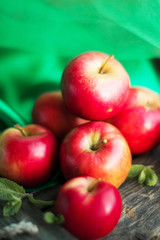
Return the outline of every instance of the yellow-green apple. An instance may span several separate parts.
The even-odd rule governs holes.
[[[117,128],[108,123],[99,121],[92,121],[79,126],[71,130],[66,136],[63,140],[60,147],[60,160],[61,168],[65,178],[68,179],[79,176],[89,176],[102,179],[118,187],[124,182],[129,172],[131,165],[132,158],[130,150],[127,143],[125,139]]]
[[[153,149],[157,145],[160,140],[160,98],[157,93],[150,90],[150,89],[139,87],[134,87],[130,89],[127,101],[120,112],[115,116],[109,120],[112,124],[116,126],[122,133],[126,139],[133,154],[139,154]]]
[[[64,70],[61,80],[61,88],[65,103],[69,110],[80,117],[87,119],[94,120],[104,120],[108,118],[113,116],[121,109],[125,102],[129,91],[130,80],[128,74],[120,62],[113,58],[114,57],[101,52],[88,52],[80,55],[70,61]]]
[[[44,93],[38,97],[34,104],[32,111],[32,119],[34,123],[42,125],[48,128],[52,131],[59,141],[62,140],[65,135],[74,127],[83,123],[87,122],[87,120],[85,120],[76,116],[69,112],[64,103],[61,91],[51,91],[53,92],[48,92]]]
[[[6,129],[0,136],[0,175],[11,180],[16,182],[21,185],[28,187],[32,187],[37,186],[43,183],[50,177],[53,172],[56,163],[57,153],[58,144],[56,139],[52,133],[47,129],[39,125],[34,124],[30,124],[23,127],[18,126],[20,125],[15,125],[15,127]]]
[[[105,236],[111,232],[117,224],[120,218],[122,209],[122,200],[119,191],[111,184],[101,180],[86,176],[87,177],[77,177],[70,180],[63,185],[60,190],[56,202],[56,214],[63,214],[65,220],[63,226],[70,232],[79,239],[98,239]]]

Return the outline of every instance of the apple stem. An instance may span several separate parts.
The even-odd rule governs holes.
[[[99,178],[97,179],[96,179],[93,181],[92,181],[90,185],[89,185],[87,190],[89,191],[87,192],[92,192],[96,187],[98,182],[102,180]]]
[[[24,137],[26,137],[27,136],[26,131],[25,133],[23,126],[22,128],[19,124],[15,124],[17,125],[14,125],[14,129],[15,128],[21,132]]]
[[[154,168],[156,166],[152,165],[148,165],[149,168]]]
[[[103,74],[105,71],[106,65],[108,64],[109,60],[114,58],[113,54],[112,56],[111,54],[106,61],[102,66],[99,71],[100,74]]]
[[[103,139],[102,141],[98,143],[91,146],[91,150],[95,151],[96,150],[97,150],[103,146],[103,145],[107,143],[107,139]]]

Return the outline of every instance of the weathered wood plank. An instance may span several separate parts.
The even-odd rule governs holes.
[[[160,147],[154,151],[150,153],[140,156],[133,160],[133,164],[139,163],[146,165],[154,165],[154,169],[159,177],[159,181],[156,186],[152,187],[142,186],[144,185],[139,185],[135,179],[127,179],[123,185],[119,188],[123,201],[123,210],[121,218],[118,225],[113,232],[104,239],[109,240],[115,240],[120,238],[124,240],[160,240]]]
[[[117,226],[112,233],[102,239],[107,240],[117,240],[121,239],[126,240],[160,240],[160,180],[155,187],[148,187],[141,185],[139,185],[135,179],[127,179],[123,185],[119,189],[121,193],[123,201],[123,210],[121,218]],[[58,240],[65,239],[76,239],[61,227],[56,225],[52,225],[46,224],[43,220],[43,213],[47,208],[38,208],[29,203],[25,200],[23,204],[22,208],[19,213],[12,217],[6,218],[0,216],[0,229],[9,224],[13,223],[17,223],[22,220],[30,221],[37,225],[39,229],[39,234],[32,237],[25,234],[20,236],[16,237],[17,240],[48,239]],[[160,147],[149,153],[139,156],[135,158],[132,162],[136,164],[138,163],[146,165],[154,165],[154,169],[158,175],[160,179]],[[47,189],[40,192],[36,194],[36,198],[47,200],[51,200],[55,199],[58,191],[60,187],[60,185],[51,189]],[[50,208],[47,210],[52,210],[55,208]],[[1,201],[0,205],[2,205]]]
[[[110,240],[115,240],[122,236],[121,239],[125,240],[143,240],[147,239],[148,240],[152,239],[156,240],[160,239],[160,181],[159,181],[157,185],[153,187],[148,187],[143,185],[139,185],[135,179],[127,179],[123,185],[119,188],[123,201],[123,210],[121,218],[118,225],[115,229],[109,236],[103,239]],[[133,164],[153,165],[156,172],[160,179],[160,147],[147,154],[142,155],[137,157],[133,160]],[[46,190],[37,194],[37,197],[47,200],[55,199],[57,193],[59,189],[59,185],[53,193],[52,190]]]
[[[18,214],[17,214],[12,217],[2,217],[2,210],[1,208],[0,225],[0,230],[1,230],[6,226],[10,225],[12,223],[18,223],[21,221],[26,221],[26,222],[30,221],[38,227],[39,231],[39,233],[35,235],[29,236],[31,235],[24,234],[18,235],[16,236],[16,240],[33,240],[31,239],[38,240],[47,240],[51,239],[56,240],[63,239],[74,240],[75,238],[69,234],[66,230],[59,226],[55,224],[56,225],[47,224],[43,219],[43,212],[39,209],[26,201],[24,201],[21,209]],[[0,204],[2,205],[2,201]]]

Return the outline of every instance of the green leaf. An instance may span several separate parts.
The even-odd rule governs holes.
[[[156,185],[157,181],[158,183],[158,177],[155,172],[155,171],[148,167],[145,167],[144,172],[145,170],[146,177],[145,181],[145,185],[149,186],[153,186]]]
[[[12,181],[5,178],[0,178],[0,200],[8,200],[6,201],[14,200],[14,197],[21,198],[25,195],[25,191],[23,187],[22,187],[16,183]]]
[[[5,178],[0,178],[0,186],[6,186],[4,187],[9,188],[17,192],[25,194],[25,189],[21,186],[16,183],[15,182]]]
[[[44,214],[44,218],[45,222],[49,223],[50,224],[55,222],[55,215],[51,212],[47,212]]]
[[[28,195],[28,199],[32,204],[46,206],[52,206],[56,204],[56,201],[55,200],[51,201],[47,201],[35,199],[33,196],[33,194],[28,194],[27,197]]]
[[[143,170],[144,166],[145,165],[135,164],[133,165],[132,165],[129,173],[128,176],[130,178],[138,177],[142,170]]]
[[[45,222],[50,223],[48,224],[54,223],[59,224],[63,224],[64,222],[64,216],[62,214],[58,214],[57,217],[54,213],[50,212],[46,212],[44,215],[44,218]]]
[[[9,201],[4,205],[3,210],[3,216],[4,216],[8,217],[13,215],[18,212],[21,207],[22,203],[22,200],[18,198],[13,199],[15,200]]]
[[[56,222],[55,220],[56,224],[63,224],[65,220],[64,215],[60,214],[59,213],[56,217]]]
[[[143,183],[147,186],[153,186],[157,183],[158,179],[158,177],[155,172],[154,170],[149,167],[143,165],[137,164],[133,165],[132,164],[128,177],[131,178],[138,177],[138,181],[140,184],[144,184]]]
[[[146,176],[144,169],[140,172],[140,173],[138,177],[138,181],[141,185],[142,184],[145,182]]]

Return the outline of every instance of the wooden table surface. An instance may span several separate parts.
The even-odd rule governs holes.
[[[148,187],[143,185],[139,185],[135,179],[127,179],[121,186],[119,189],[123,200],[123,211],[119,222],[113,232],[103,239],[108,240],[120,240],[118,239],[127,240],[160,240],[160,180],[158,182],[155,187]],[[12,217],[2,217],[2,206],[5,202],[0,202],[0,232],[4,229],[4,227],[13,223],[18,223],[23,220],[27,222],[30,221],[38,227],[39,232],[35,235],[25,234],[20,234],[10,239],[22,240],[52,240],[60,240],[64,239],[67,240],[77,239],[72,236],[64,229],[60,226],[54,224],[48,224],[44,222],[43,217],[44,212],[49,210],[53,211],[53,208],[42,208],[34,206],[26,200],[24,199],[21,210],[17,214]],[[160,179],[160,147],[157,147],[154,151],[141,155],[140,155],[133,159],[133,164],[141,163],[145,165],[153,165],[156,172]],[[57,193],[61,185],[57,185],[56,187],[44,190],[36,194],[35,198],[46,200],[51,200],[55,199]],[[2,238],[0,233],[0,240],[5,238]]]

